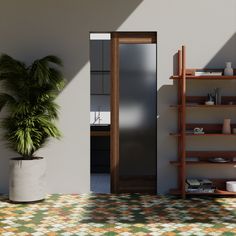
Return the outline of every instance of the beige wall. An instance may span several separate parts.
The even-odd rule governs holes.
[[[176,129],[176,111],[169,109],[169,104],[174,103],[176,98],[176,88],[169,79],[173,71],[173,56],[178,48],[183,44],[187,45],[188,67],[202,67],[206,66],[223,67],[225,61],[232,61],[236,68],[236,0],[230,0],[134,0],[68,0],[34,0],[0,0],[0,52],[7,53],[19,59],[29,62],[33,59],[50,54],[56,54],[64,60],[64,72],[69,82],[67,86],[58,98],[61,108],[61,115],[59,124],[64,134],[62,141],[53,141],[39,154],[47,156],[48,166],[48,192],[77,193],[89,191],[89,108],[90,100],[89,91],[90,87],[89,68],[89,31],[158,31],[158,111],[159,115],[158,124],[158,190],[163,193],[175,185],[176,169],[169,165],[169,160],[176,158],[176,140],[167,134]],[[200,145],[206,150],[208,144],[214,149],[226,148],[233,150],[235,145],[235,139],[207,138],[203,140],[188,140],[189,144],[195,145],[195,149],[200,149]],[[7,192],[7,158],[16,155],[8,152],[1,142],[0,147],[0,192]],[[235,168],[215,168],[214,171],[207,169],[201,172],[196,169],[191,171],[192,176],[211,174],[224,177],[235,176]],[[227,115],[233,118],[234,112],[222,113],[218,110],[213,113],[206,113],[202,111],[194,111],[199,119],[221,120]],[[193,94],[202,93],[207,90],[207,83],[201,85],[190,84]],[[232,81],[228,88],[236,88],[236,84]],[[187,119],[195,119],[195,115],[190,115]]]

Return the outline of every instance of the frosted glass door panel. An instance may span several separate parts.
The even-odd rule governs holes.
[[[120,175],[138,176],[143,175],[156,175],[156,144],[156,130],[157,104],[156,92],[157,88],[156,81],[156,44],[121,44],[119,50],[120,48],[120,98],[119,113],[120,143]]]

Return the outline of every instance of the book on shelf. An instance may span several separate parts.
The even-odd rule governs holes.
[[[204,71],[197,71],[193,74],[196,76],[222,76],[223,73],[222,72],[218,72]]]
[[[186,181],[185,188],[186,192],[195,193],[214,193],[215,189],[211,180],[207,179],[197,180],[199,179],[186,179]]]
[[[186,182],[187,183],[189,187],[194,188],[199,188],[200,186],[200,182],[196,179],[187,179]]]
[[[187,187],[186,192],[193,193],[214,193],[215,191],[215,189],[214,188],[208,189],[201,189],[203,188],[195,189],[188,188]]]

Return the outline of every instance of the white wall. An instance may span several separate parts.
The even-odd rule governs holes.
[[[188,67],[203,67],[207,65],[217,67],[223,67],[225,61],[232,61],[236,68],[236,10],[236,0],[230,0],[144,0],[134,0],[130,1],[124,0],[83,0],[72,0],[68,1],[58,0],[42,0],[38,1],[24,0],[0,0],[0,52],[5,52],[19,59],[29,62],[36,58],[51,54],[57,55],[63,59],[65,65],[64,72],[69,82],[67,86],[58,98],[61,108],[61,115],[59,125],[65,136],[60,142],[56,141],[51,142],[40,154],[47,156],[48,164],[48,192],[72,193],[89,192],[89,186],[89,91],[90,87],[89,82],[90,69],[89,62],[89,31],[158,31],[158,109],[160,117],[158,121],[158,190],[163,193],[175,185],[176,172],[175,167],[169,166],[169,160],[176,158],[176,140],[167,134],[176,129],[176,112],[170,109],[169,104],[176,102],[176,88],[169,79],[173,71],[173,56],[178,48],[183,44],[187,45]],[[0,154],[0,192],[7,192],[7,158],[14,156],[1,145]],[[190,141],[199,148],[207,142],[214,149],[214,144],[226,146],[232,150],[235,144],[235,139],[231,138],[223,140],[219,138],[208,139],[204,142],[194,140]],[[235,170],[222,168],[214,174],[235,176]],[[219,120],[224,119],[224,114],[217,114],[217,116]],[[200,114],[202,120],[207,115],[201,110]],[[200,171],[192,171],[193,175],[197,175]],[[210,173],[209,168],[203,174]]]

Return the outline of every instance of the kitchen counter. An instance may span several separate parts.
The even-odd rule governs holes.
[[[110,125],[108,124],[98,124],[94,125],[90,125],[90,136],[110,136]]]
[[[97,124],[95,125],[90,125],[90,130],[91,130],[90,134],[91,144],[91,173],[109,173],[110,171],[110,125],[108,124]]]

